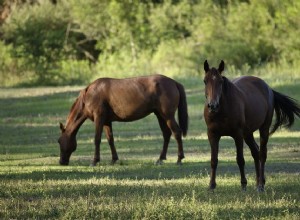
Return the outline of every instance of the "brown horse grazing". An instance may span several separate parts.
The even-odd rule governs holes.
[[[216,171],[218,163],[218,159],[219,141],[222,136],[230,136],[234,139],[237,153],[236,158],[239,167],[241,178],[241,185],[243,190],[246,190],[247,181],[245,175],[244,168],[245,162],[243,154],[243,139],[249,147],[255,163],[257,187],[258,191],[264,191],[265,180],[264,173],[264,169],[267,156],[267,145],[270,134],[274,133],[278,127],[282,126],[290,127],[293,123],[296,115],[300,118],[300,110],[299,106],[294,99],[279,93],[273,90],[262,80],[253,76],[247,76],[239,77],[231,82],[221,74],[224,69],[224,61],[220,63],[218,69],[214,68],[210,68],[206,60],[204,64],[205,76],[204,78],[206,102],[204,110],[204,115],[207,126],[207,132],[209,141],[211,148],[211,169],[209,189],[213,190],[216,186]],[[256,143],[252,133],[259,129],[260,137],[260,148]],[[277,117],[273,128],[269,134],[269,129],[271,125],[274,109]]]
[[[71,154],[75,151],[77,146],[76,135],[80,127],[87,118],[95,122],[95,151],[92,165],[96,165],[100,160],[100,146],[103,127],[111,150],[113,163],[119,159],[115,148],[112,127],[112,121],[134,121],[145,117],[151,113],[156,114],[164,139],[163,148],[157,163],[161,163],[165,159],[171,134],[173,133],[178,145],[178,159],[177,163],[180,164],[184,156],[182,141],[182,135],[186,136],[188,128],[188,116],[186,98],[184,87],[179,83],[174,80],[162,75],[154,75],[150,76],[122,79],[102,78],[98,79],[82,90],[71,108],[65,127],[61,122],[60,127],[62,132],[58,141],[60,145],[60,165],[68,165]],[[179,127],[175,119],[175,113],[178,108]]]

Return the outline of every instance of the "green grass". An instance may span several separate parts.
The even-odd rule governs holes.
[[[245,146],[246,171],[248,180],[248,187],[246,192],[241,191],[238,167],[235,161],[235,149],[233,140],[229,138],[222,138],[220,146],[219,164],[217,174],[217,189],[213,192],[207,191],[210,167],[210,149],[206,135],[206,129],[202,114],[204,101],[202,79],[195,78],[177,79],[185,85],[189,104],[190,126],[188,136],[184,140],[185,157],[183,166],[175,166],[177,151],[175,142],[172,137],[165,165],[159,166],[154,165],[162,147],[162,138],[156,118],[152,115],[142,120],[129,123],[113,123],[116,145],[120,160],[116,165],[110,165],[111,155],[105,138],[101,147],[101,163],[95,167],[88,167],[93,155],[93,148],[94,125],[88,121],[83,125],[78,134],[78,149],[71,157],[70,166],[58,166],[59,148],[57,142],[60,133],[58,125],[59,121],[65,122],[69,110],[81,87],[37,88],[22,88],[0,89],[0,219],[290,219],[300,219],[300,124],[298,119],[291,131],[283,130],[276,133],[270,138],[266,168],[267,183],[265,193],[257,193],[255,187],[255,176],[254,165],[249,149]],[[296,76],[287,82],[284,76],[266,79],[275,89],[300,100],[300,77]]]

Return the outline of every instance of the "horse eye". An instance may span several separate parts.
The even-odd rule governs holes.
[[[206,79],[205,81],[204,79],[203,81],[206,86],[207,82]]]

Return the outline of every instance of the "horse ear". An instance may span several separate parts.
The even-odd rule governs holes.
[[[205,72],[208,72],[209,70],[209,65],[206,59],[204,63],[204,68]]]
[[[64,126],[60,121],[59,125],[60,123],[60,128],[63,133],[65,131],[65,127]]]
[[[224,71],[224,68],[225,64],[223,60],[222,59],[219,65],[218,70],[220,74]]]

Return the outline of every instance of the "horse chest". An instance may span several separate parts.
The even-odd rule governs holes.
[[[235,133],[239,126],[237,126],[237,121],[232,118],[224,116],[217,116],[213,117],[209,117],[206,121],[207,125],[209,131],[216,132],[223,136],[229,136]]]

